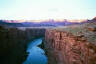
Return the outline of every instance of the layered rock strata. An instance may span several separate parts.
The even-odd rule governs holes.
[[[96,35],[95,35],[96,33],[95,28],[92,28],[92,30],[89,29],[88,25],[89,26],[87,23],[88,26],[84,26],[83,25],[81,29],[80,26],[78,27],[75,26],[73,29],[73,27],[65,29],[67,28],[65,28],[61,30],[62,29],[47,29],[45,33],[45,48],[48,58],[48,64],[96,64]],[[76,29],[80,29],[78,30],[76,32]],[[70,29],[71,30],[67,30],[69,29]],[[83,29],[85,30],[80,30]]]

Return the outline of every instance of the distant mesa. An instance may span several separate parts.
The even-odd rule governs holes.
[[[70,20],[65,19],[59,20],[50,19],[48,20],[0,20],[0,25],[3,26],[16,27],[43,27],[41,26],[46,27],[51,27],[64,26],[72,25],[76,24],[80,24],[93,21],[96,21],[96,17],[91,20],[84,19]]]

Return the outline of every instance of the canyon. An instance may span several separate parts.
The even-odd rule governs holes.
[[[28,28],[23,27],[25,28],[19,27],[14,27],[0,26],[0,63],[3,64],[21,64],[25,61],[28,54],[26,51],[27,46],[29,43],[31,41],[37,38],[44,37],[42,45],[37,45],[40,47],[44,49],[46,53],[46,55],[48,58],[48,64],[96,64],[96,19],[94,19],[90,22],[84,23],[82,25],[82,23],[78,25],[78,24],[71,25],[67,26],[59,27],[42,28],[36,27],[38,28],[34,27],[32,28],[26,27]]]
[[[0,26],[0,64],[22,64],[23,61],[27,59],[26,58],[28,54],[26,51],[26,50],[28,43],[29,42],[35,39],[40,37],[44,37],[45,29],[40,29],[36,28],[32,29],[27,28],[26,30],[22,30],[15,28],[8,28]]]
[[[96,22],[90,22],[92,23],[88,23],[80,25],[68,26],[64,28],[57,28],[51,29],[47,29],[45,33],[45,41],[44,46],[46,47],[44,47],[46,51],[46,53],[48,57],[48,64],[96,64]]]

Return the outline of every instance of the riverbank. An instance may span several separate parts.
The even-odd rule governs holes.
[[[27,29],[27,31],[25,30],[26,31],[15,28],[7,28],[0,26],[0,63],[3,64],[22,64],[22,62],[26,59],[27,55],[26,50],[27,47],[26,47],[28,43],[34,39],[45,35],[43,34],[40,33],[44,30],[42,28],[41,30],[35,29],[36,30],[32,29]],[[36,32],[34,31],[38,31],[38,33]]]
[[[47,64],[47,56],[46,58],[44,50],[38,47],[38,45],[42,44],[42,39],[44,38],[39,38],[37,39],[36,39],[30,42],[27,47],[27,52],[29,53],[27,58],[25,62],[22,64]]]

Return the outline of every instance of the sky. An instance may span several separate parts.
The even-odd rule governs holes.
[[[33,20],[48,19],[91,19],[96,16],[96,0],[0,0],[0,19],[15,20],[22,20],[20,19],[27,20]]]

